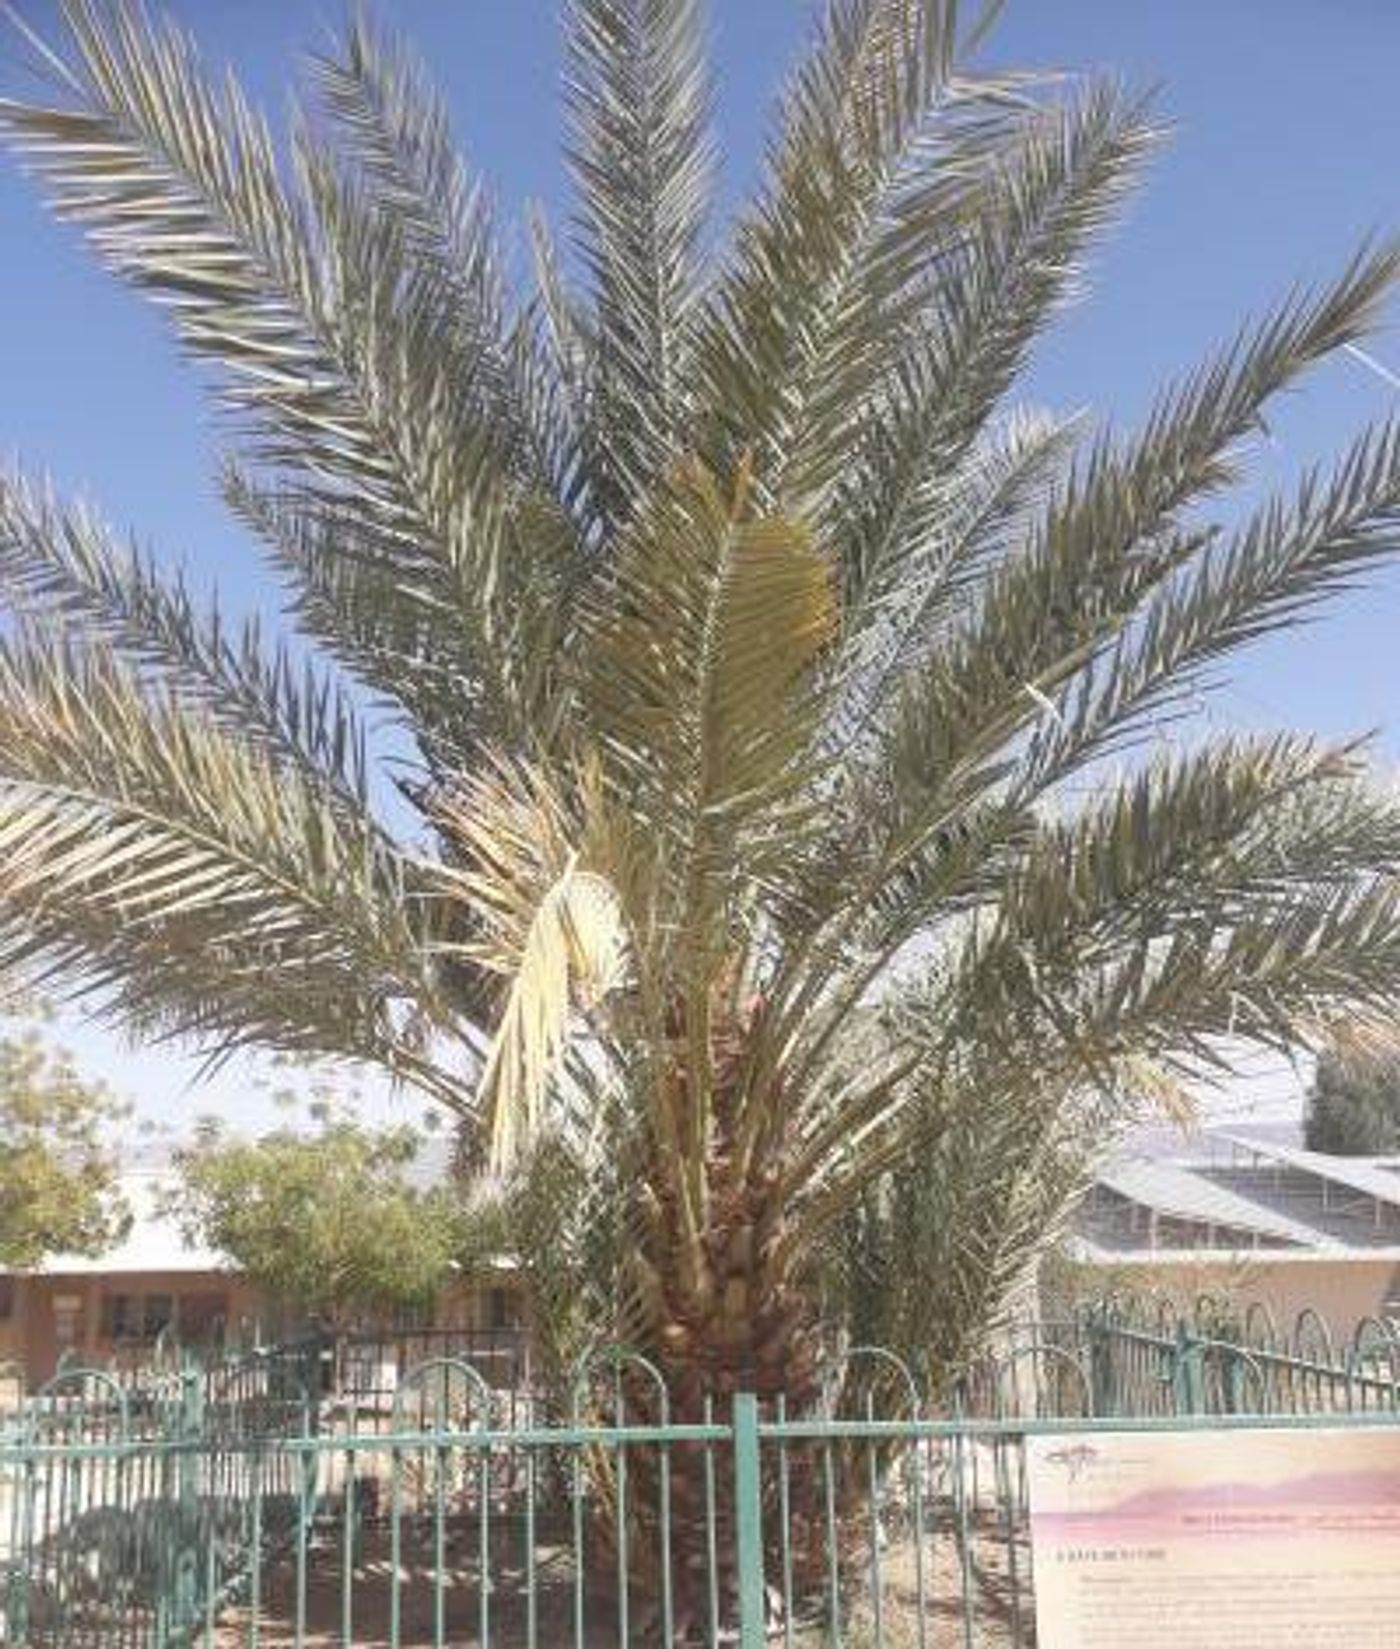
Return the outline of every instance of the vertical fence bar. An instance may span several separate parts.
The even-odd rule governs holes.
[[[344,1649],[349,1649],[353,1642],[354,1580],[356,1557],[356,1531],[357,1457],[352,1449],[347,1448],[344,1456],[342,1493],[341,1592],[341,1642]]]
[[[619,1442],[615,1452],[616,1579],[617,1628],[619,1649],[626,1649],[630,1641],[629,1597],[629,1579],[630,1573],[628,1531],[629,1507],[628,1501],[629,1473],[628,1447],[624,1442]],[[615,1372],[617,1387],[615,1423],[619,1430],[624,1426],[626,1417],[621,1391],[621,1368]]]
[[[534,1446],[525,1450],[525,1553],[526,1599],[526,1649],[538,1649],[538,1613],[536,1559],[536,1459]]]
[[[720,1615],[716,1516],[717,1512],[714,1458],[714,1445],[707,1440],[703,1445],[707,1574],[707,1599],[710,1649],[716,1649],[719,1643]],[[704,1420],[707,1426],[714,1421],[713,1399],[707,1394],[703,1406]]]
[[[254,1441],[252,1457],[249,1463],[251,1473],[252,1513],[249,1556],[250,1564],[249,1578],[250,1608],[248,1643],[251,1649],[259,1649],[261,1629],[263,1543],[263,1480],[262,1445],[260,1439]]]
[[[446,1447],[439,1441],[434,1450],[433,1565],[434,1569],[434,1649],[443,1649],[447,1641],[446,1626],[446,1475],[449,1468],[449,1455]],[[446,1407],[445,1402],[439,1405],[438,1426],[443,1424],[441,1416]]]
[[[574,1649],[585,1649],[585,1561],[583,1447],[576,1438],[571,1446],[572,1462],[572,1524],[574,1575],[573,1611],[574,1615]]]
[[[760,1452],[757,1397],[749,1393],[736,1393],[733,1402],[733,1468],[735,1504],[735,1530],[740,1649],[762,1649],[764,1638],[764,1581]]]
[[[479,1451],[477,1472],[479,1511],[480,1515],[478,1553],[479,1575],[478,1610],[479,1640],[482,1649],[489,1649],[491,1634],[491,1595],[492,1591],[491,1568],[490,1500],[492,1459],[489,1446],[482,1444]]]
[[[396,1442],[391,1451],[390,1468],[390,1563],[389,1628],[391,1649],[399,1649],[402,1633],[403,1549],[403,1449]],[[396,1413],[391,1422],[397,1432],[398,1422]]]
[[[881,1474],[876,1445],[873,1438],[867,1442],[868,1494],[868,1546],[873,1636],[876,1649],[883,1649],[885,1641],[884,1624],[883,1579],[881,1569]],[[866,1414],[869,1421],[874,1419],[874,1392],[868,1392],[866,1398]]]
[[[308,1449],[297,1454],[297,1524],[295,1534],[294,1619],[294,1649],[304,1649],[307,1629],[309,1537],[314,1505],[314,1493],[318,1462],[314,1453]],[[304,1441],[310,1437],[310,1418],[304,1413],[302,1431]]]
[[[779,1477],[779,1534],[781,1545],[783,1632],[784,1649],[792,1649],[794,1625],[793,1619],[794,1601],[793,1564],[791,1530],[791,1492],[789,1446],[786,1437],[781,1436],[778,1447]],[[787,1421],[786,1398],[780,1393],[776,1400],[776,1417],[780,1426]]]
[[[821,1445],[822,1475],[823,1480],[828,1591],[828,1642],[835,1649],[840,1649],[842,1640],[840,1576],[834,1457],[832,1441],[827,1437]]]

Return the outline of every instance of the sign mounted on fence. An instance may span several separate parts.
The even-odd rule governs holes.
[[[1400,1642],[1400,1427],[1210,1430],[1171,1433],[1092,1432],[1027,1438],[1038,1649],[1258,1649],[1395,1649]]]

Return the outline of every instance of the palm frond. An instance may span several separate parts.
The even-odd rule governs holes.
[[[698,0],[572,0],[566,15],[566,87],[570,125],[570,159],[579,197],[578,240],[591,291],[596,484],[613,525],[679,453],[686,438],[688,398],[686,358],[691,315],[703,285],[703,255],[713,159],[709,130],[709,89]]]
[[[151,23],[133,8],[104,12],[88,0],[65,0],[64,15],[78,53],[73,106],[55,109],[0,101],[0,126],[43,180],[58,213],[79,222],[108,263],[169,308],[186,346],[230,373],[229,399],[249,427],[260,461],[292,470],[354,505],[397,544],[401,580],[432,600],[450,599],[473,643],[473,676],[498,725],[515,715],[518,699],[494,640],[490,597],[506,571],[511,492],[500,451],[456,368],[466,365],[450,281],[414,255],[406,234],[304,134],[297,147],[301,196],[285,184],[271,135],[233,82],[215,90],[188,38],[173,25]]]
[[[4,910],[3,965],[98,992],[127,1023],[195,1036],[217,1051],[248,1043],[376,1060],[396,1069],[428,1026],[450,1027],[453,1017],[434,986],[432,958],[441,899],[369,819],[337,804],[321,782],[273,760],[257,743],[232,736],[211,715],[145,686],[109,653],[31,637],[12,643],[0,661],[0,894]]]
[[[883,404],[873,409],[862,427],[834,430],[846,452],[834,506],[833,535],[846,556],[848,630],[857,642],[901,578],[906,560],[916,557],[945,520],[948,478],[957,474],[1048,318],[1075,288],[1086,250],[1116,213],[1160,135],[1147,107],[1110,82],[1095,86],[1031,121],[980,181],[982,209],[939,259],[932,297],[893,359]]]
[[[493,1166],[502,1173],[512,1168],[524,1146],[534,1144],[542,1132],[546,1091],[560,1073],[569,1046],[572,1021],[578,1012],[597,1006],[636,977],[637,955],[619,893],[586,854],[593,838],[588,823],[542,769],[499,761],[494,767],[434,796],[431,806],[438,827],[449,837],[460,862],[450,874],[474,920],[460,947],[463,954],[503,982],[502,997],[477,1094],[477,1107],[489,1140]]]
[[[894,735],[911,782],[921,763],[932,775],[946,771],[955,751],[958,764],[1001,747],[1042,714],[1043,704],[1120,636],[1152,594],[1211,542],[1212,529],[1182,522],[1181,512],[1235,476],[1235,444],[1257,425],[1266,402],[1317,362],[1373,325],[1400,268],[1400,245],[1360,255],[1330,286],[1291,299],[1226,352],[1162,399],[1139,438],[1123,450],[1102,441],[1054,501],[1025,554],[1006,563],[989,581],[978,610],[938,660],[906,685],[896,709]]]
[[[1016,549],[1057,482],[1080,432],[1081,419],[1021,412],[982,438],[964,460],[944,471],[934,466],[917,509],[919,524],[907,521],[905,541],[881,568],[867,563],[843,609],[844,641],[837,658],[844,685],[837,701],[835,736],[838,747],[855,745],[876,719],[892,682],[930,652],[963,615],[985,575]]]
[[[702,469],[680,474],[650,516],[634,523],[617,559],[613,584],[597,604],[583,705],[616,785],[632,796],[632,808],[658,835],[677,879],[667,897],[679,901],[675,917],[692,937],[705,933],[715,897],[722,899],[745,879],[761,879],[763,865],[789,840],[783,830],[764,840],[764,818],[799,805],[816,721],[815,665],[835,630],[835,607],[828,568],[803,529],[779,517],[753,514],[748,477],[741,474],[731,497]]]
[[[33,621],[59,625],[78,635],[105,640],[134,662],[174,681],[182,691],[205,705],[223,725],[266,743],[269,750],[363,810],[367,796],[366,737],[357,712],[344,691],[309,660],[296,666],[285,646],[266,643],[256,620],[229,629],[215,605],[198,606],[181,579],[164,576],[134,545],[122,545],[90,511],[64,507],[47,488],[17,474],[0,478],[0,570],[15,610]]]
[[[273,137],[232,80],[219,92],[208,82],[192,41],[172,25],[153,23],[132,7],[101,8],[87,0],[65,0],[63,15],[77,58],[67,69],[72,106],[54,108],[0,101],[0,127],[47,190],[57,213],[82,225],[99,256],[169,310],[182,339],[194,352],[224,364],[234,377],[238,404],[256,406],[291,448],[302,441],[333,458],[334,469],[376,492],[391,485],[385,453],[362,418],[347,411],[353,399],[322,303],[315,245],[306,218],[282,185]]]
[[[918,1149],[856,1201],[816,1250],[823,1278],[832,1277],[853,1338],[894,1349],[938,1391],[948,1392],[1008,1313],[1024,1303],[1035,1264],[1060,1235],[1103,1145],[1123,1123],[1105,1107],[1087,1107],[1041,1082],[1017,1087],[931,1089],[919,1097]]]
[[[1197,562],[1156,592],[1131,630],[1092,664],[1061,699],[1058,714],[1039,729],[1026,764],[1035,784],[1051,783],[1123,743],[1210,683],[1210,675],[1232,651],[1261,637],[1308,620],[1325,601],[1344,593],[1400,544],[1400,426],[1390,424],[1359,436],[1328,476],[1316,470],[1302,480],[1292,499],[1268,499],[1227,541],[1211,543]]]
[[[533,920],[498,1023],[477,1096],[477,1106],[490,1140],[493,1164],[498,1170],[511,1166],[523,1145],[536,1139],[541,1129],[545,1090],[561,1064],[568,1042],[570,1020],[578,1005],[602,1000],[625,983],[626,974],[625,932],[615,894],[603,878],[571,866],[546,893]]]
[[[1117,1060],[1144,1052],[1156,1057],[1178,1031],[1199,1056],[1204,1033],[1176,1025],[1144,1026],[1119,1039],[1108,1003],[1097,1000],[1098,980],[1128,981],[1136,968],[1151,968],[1158,947],[1184,931],[1213,943],[1293,902],[1390,876],[1400,867],[1400,803],[1368,785],[1356,753],[1290,737],[1261,741],[1229,741],[1153,764],[1062,821],[1002,834],[1003,852],[978,884],[972,878],[988,857],[987,835],[970,834],[969,865],[953,861],[951,874],[978,888],[981,903],[968,910],[938,885],[913,887],[910,905],[873,918],[867,939],[883,972],[893,950],[922,928],[937,961],[929,971],[922,1017],[941,1036],[936,1049],[922,1030],[893,1038],[892,1065],[847,1088],[837,1104],[819,1081],[810,1092],[815,1125],[804,1154],[814,1164],[862,1130],[890,1126],[916,1093],[915,1072],[935,1070],[986,1035],[991,1053],[1022,1045],[1050,1071],[1054,1048],[1075,1080],[1110,1079]],[[841,992],[808,1018],[807,1035],[825,1046],[828,1067],[841,1076]],[[1234,1008],[1211,1004],[1219,1035]],[[1090,1012],[1092,1032],[1079,1023]]]
[[[905,168],[935,110],[943,111],[949,134],[939,211],[951,218],[977,166],[958,154],[958,132],[978,154],[993,151],[1005,137],[1007,121],[986,116],[1001,111],[1002,82],[957,78],[958,10],[955,0],[831,0],[811,49],[791,82],[780,113],[780,136],[769,160],[767,181],[736,231],[732,262],[715,284],[697,324],[696,363],[706,424],[698,448],[711,467],[724,471],[748,451],[767,500],[782,501],[788,460],[804,439],[813,392],[829,393],[827,350],[838,349],[846,361],[847,404],[864,404],[866,386],[879,380],[889,349],[902,330],[889,302],[911,261],[927,266],[928,240],[911,260],[914,235],[882,284],[860,278],[875,273],[869,255],[897,199]],[[861,309],[861,324],[852,325],[851,308]]]
[[[416,740],[428,768],[458,764],[481,738],[478,689],[460,630],[439,604],[408,596],[396,577],[394,545],[350,508],[294,487],[262,484],[237,463],[229,463],[222,474],[222,497],[232,513],[265,545],[289,586],[289,607],[302,633],[320,646],[394,714]]]
[[[951,979],[929,980],[921,1012],[912,1011],[899,1032],[909,1049],[902,1089],[892,1081],[865,1124],[852,1134],[822,1134],[823,1150],[803,1179],[810,1192],[785,1241],[794,1256],[808,1251],[881,1178],[914,1158],[921,1141],[921,1120],[911,1101],[918,1081],[934,1078],[972,1093],[1012,1090],[1052,1097],[1068,1082],[1074,1091],[1108,1098],[1110,1115],[1141,1095],[1127,1084],[1147,1057],[1162,1071],[1199,1083],[1203,1073],[1228,1073],[1228,1047],[1243,1042],[1284,1052],[1324,1041],[1338,1024],[1377,1029],[1392,1022],[1400,1002],[1400,898],[1393,884],[1354,880],[1345,886],[1300,887],[1251,908],[1247,919],[1217,932],[1208,925],[1184,923],[1156,942],[1143,942],[1078,973],[1072,982],[1042,973],[1034,955],[1005,953],[1004,990],[994,987],[992,973],[980,973],[974,995],[957,990],[962,1035],[955,1045],[948,1037]],[[930,1039],[918,1059],[920,1017]],[[1089,1131],[1105,1138],[1103,1123]]]
[[[415,53],[403,41],[356,14],[334,46],[311,57],[312,81],[341,166],[363,180],[373,211],[398,227],[415,268],[432,272],[436,305],[453,337],[457,371],[475,400],[479,421],[491,430],[509,467],[549,494],[564,497],[576,458],[537,362],[530,331],[513,307],[510,280],[494,214],[483,183],[472,176],[454,140],[445,104]]]

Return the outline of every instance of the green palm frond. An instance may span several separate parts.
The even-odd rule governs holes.
[[[454,139],[444,102],[409,46],[377,29],[362,12],[349,19],[343,38],[311,58],[312,78],[326,116],[340,137],[343,160],[373,179],[380,208],[402,223],[416,253],[428,260],[442,279],[454,283],[461,305],[461,325],[481,329],[483,346],[494,342],[510,305],[493,216],[482,183],[470,175]]]
[[[841,1079],[841,1040],[829,1035],[823,1011],[811,1014],[810,1029],[827,1046],[843,1096],[835,1106],[818,1083],[811,1098],[816,1122],[804,1151],[814,1165],[860,1129],[890,1128],[918,1091],[917,1077],[986,1039],[989,1059],[1018,1047],[1046,1075],[1063,1049],[1070,1078],[1109,1081],[1116,1061],[1145,1051],[1137,1031],[1115,1039],[1113,991],[1152,965],[1158,948],[1182,932],[1200,936],[1207,949],[1304,898],[1393,876],[1400,863],[1400,802],[1369,787],[1356,754],[1292,739],[1209,745],[1191,756],[1160,761],[1062,822],[1021,830],[1014,850],[986,875],[987,839],[974,836],[958,871],[969,880],[981,868],[980,902],[969,909],[941,893],[912,927],[929,930],[928,916],[937,909],[944,927],[921,999],[919,1025],[869,1081],[852,1086]],[[1226,1035],[1245,1001],[1203,991],[1191,1004],[1204,1014],[1201,1024],[1160,1024],[1161,1038],[1147,1049],[1154,1057],[1175,1044],[1199,1058],[1211,1035]],[[894,944],[904,943],[911,931],[909,910],[896,908]],[[877,922],[877,947],[882,960],[892,939]],[[909,887],[910,903],[928,889]]]
[[[683,437],[688,411],[687,359],[691,317],[704,282],[703,248],[713,164],[709,127],[709,92],[698,0],[573,0],[567,26],[566,84],[570,122],[570,159],[579,196],[578,242],[593,296],[591,367],[597,466],[606,521],[615,525],[626,516],[629,504],[663,472]]]
[[[696,363],[703,390],[702,410],[713,428],[700,436],[701,455],[717,470],[731,468],[741,453],[751,451],[758,481],[772,501],[784,498],[787,465],[808,436],[811,400],[832,390],[828,351],[847,360],[847,405],[863,403],[863,388],[877,382],[903,329],[890,309],[911,265],[927,267],[928,240],[909,234],[902,258],[887,261],[883,281],[873,281],[877,249],[908,185],[906,163],[913,162],[930,116],[942,112],[951,152],[939,156],[946,186],[923,204],[922,222],[954,216],[977,161],[1004,136],[1004,121],[993,121],[990,143],[983,126],[988,108],[1001,112],[1005,84],[993,81],[956,80],[959,12],[954,0],[831,0],[811,50],[792,79],[780,113],[781,137],[772,152],[766,183],[736,231],[731,263],[713,288],[697,326]],[[973,161],[959,154],[964,123]],[[1020,113],[1014,107],[1008,124],[1014,132]]]
[[[232,629],[222,621],[216,606],[199,606],[181,580],[168,578],[134,546],[122,545],[90,511],[65,508],[47,488],[14,474],[0,479],[0,573],[15,609],[34,622],[109,642],[120,654],[165,678],[206,706],[220,722],[265,742],[271,751],[362,809],[366,806],[368,776],[365,732],[355,707],[342,687],[307,661],[297,666],[284,645],[265,642],[256,620]]]
[[[334,156],[337,169],[354,183],[367,211],[403,240],[407,262],[432,294],[434,332],[444,329],[452,344],[463,389],[472,398],[477,421],[490,431],[509,467],[546,492],[561,489],[573,461],[532,353],[531,342],[514,305],[497,223],[484,183],[470,173],[454,140],[444,103],[410,46],[356,14],[347,24],[343,40],[310,59],[317,102],[306,121],[314,133],[326,127],[323,152]]]
[[[395,575],[392,547],[354,511],[290,488],[262,485],[238,464],[228,464],[223,475],[223,497],[231,512],[263,543],[290,586],[289,606],[299,628],[404,724],[431,767],[457,758],[476,743],[481,731],[477,687],[462,636],[438,604],[411,598]]]
[[[398,1063],[406,1020],[425,1014],[450,1027],[452,1017],[432,984],[434,894],[365,815],[351,814],[319,780],[282,765],[252,742],[232,736],[209,714],[149,688],[107,654],[33,638],[12,644],[0,664],[0,839],[3,843],[4,964],[114,995],[116,1010],[130,1021],[196,1035],[216,1051],[252,1042]]]
[[[1139,437],[1122,450],[1108,440],[1100,443],[1053,502],[1025,552],[997,569],[962,632],[900,698],[893,735],[911,778],[921,764],[933,775],[998,749],[1042,715],[1045,698],[1057,693],[1118,638],[1152,595],[1210,544],[1215,530],[1181,522],[1184,510],[1234,477],[1238,442],[1257,427],[1267,402],[1309,368],[1375,324],[1379,305],[1400,270],[1400,245],[1360,256],[1330,287],[1292,298],[1257,328],[1162,399]],[[1382,479],[1379,488],[1355,499],[1360,514],[1388,520],[1390,500]],[[1370,539],[1376,553],[1386,544]]]
[[[67,67],[69,107],[0,103],[0,123],[25,161],[46,187],[57,212],[81,225],[104,261],[167,307],[184,342],[230,371],[240,399],[251,398],[290,448],[303,441],[335,452],[337,470],[373,491],[389,485],[386,457],[362,421],[347,415],[348,386],[329,331],[308,222],[282,185],[272,136],[232,81],[220,93],[209,83],[192,42],[172,25],[152,23],[133,8],[102,9],[86,0],[67,0],[62,12],[76,55]]]
[[[839,702],[844,724],[835,731],[842,742],[854,742],[871,726],[894,681],[931,651],[960,616],[984,574],[1016,548],[1055,484],[1080,433],[1081,419],[1022,412],[987,434],[970,453],[926,489],[915,524],[906,514],[902,548],[877,569],[857,532],[856,541],[864,566],[843,610],[844,643],[840,662],[848,680]],[[928,474],[921,458],[916,470]]]
[[[216,90],[184,33],[121,7],[108,19],[87,0],[68,0],[63,11],[79,55],[71,106],[54,109],[0,102],[0,124],[46,186],[58,212],[82,224],[106,261],[169,308],[182,339],[196,355],[218,361],[230,374],[229,398],[254,439],[260,460],[305,475],[333,504],[347,499],[395,545],[398,577],[418,588],[423,601],[453,605],[474,646],[472,670],[494,722],[508,723],[518,708],[483,592],[498,587],[508,558],[513,503],[499,448],[456,370],[470,365],[455,318],[453,283],[416,257],[402,230],[307,137],[297,145],[300,190],[293,193],[282,176],[273,139],[232,82]]]
[[[944,486],[967,456],[1053,313],[1081,284],[1086,253],[1120,209],[1161,137],[1147,105],[1108,82],[1091,86],[1044,112],[1025,117],[982,168],[973,171],[978,196],[968,222],[935,220],[925,237],[943,236],[928,297],[893,338],[877,404],[866,409],[837,371],[827,381],[835,418],[825,438],[836,483],[832,535],[848,557],[846,576],[853,615],[860,618],[898,585],[906,563],[944,520]]]
[[[1374,559],[1392,554],[1400,539],[1400,427],[1393,424],[1363,433],[1326,478],[1314,471],[1301,482],[1293,499],[1271,498],[1225,541],[1212,541],[1190,567],[1158,589],[1140,613],[1140,624],[1094,661],[1062,699],[1059,716],[1039,731],[1029,768],[1037,784],[1054,780],[1136,734],[1153,718],[1180,705],[1232,651],[1259,637],[1307,620],[1321,600],[1352,589]]]

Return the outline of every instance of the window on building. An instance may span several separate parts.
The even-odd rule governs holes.
[[[13,1277],[0,1275],[0,1322],[9,1321],[13,1317],[15,1309],[15,1285]]]
[[[485,1326],[492,1330],[508,1330],[517,1326],[517,1316],[515,1296],[512,1290],[502,1287],[494,1287],[486,1291],[485,1304]]]
[[[125,1293],[107,1293],[101,1298],[100,1333],[104,1340],[116,1342],[136,1338],[139,1332],[140,1314],[140,1300],[138,1296]]]
[[[178,1327],[181,1340],[196,1344],[206,1342],[214,1338],[225,1323],[227,1312],[227,1295],[221,1291],[200,1291],[182,1295],[178,1302]]]
[[[422,1332],[433,1328],[436,1312],[435,1301],[429,1300],[418,1304],[397,1306],[392,1314],[391,1325],[396,1332],[409,1334]]]
[[[142,1335],[147,1340],[154,1340],[172,1324],[174,1317],[174,1301],[170,1293],[149,1294],[145,1297],[142,1318]]]
[[[103,1339],[112,1342],[153,1341],[174,1321],[175,1303],[170,1293],[139,1294],[120,1292],[104,1294],[101,1304],[100,1332]]]
[[[84,1337],[84,1301],[82,1295],[55,1294],[52,1299],[55,1344],[58,1351],[62,1353],[74,1350],[82,1344]]]

